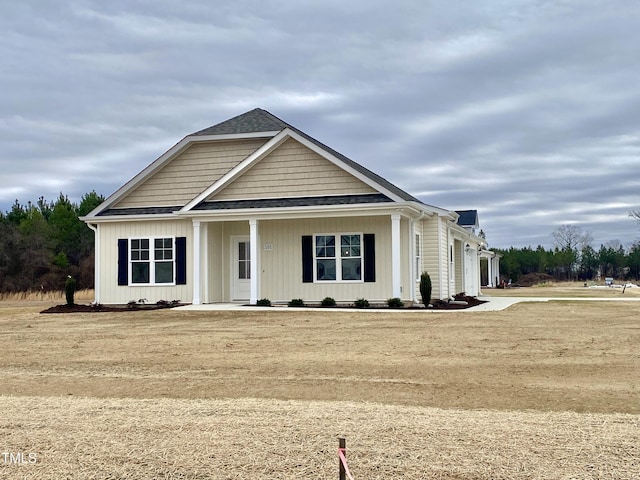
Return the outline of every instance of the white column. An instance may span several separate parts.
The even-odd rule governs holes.
[[[99,224],[91,225],[93,224],[87,224],[94,232],[94,250],[95,254],[94,273],[94,300],[95,304],[100,304],[100,288],[101,266],[100,236],[99,228]]]
[[[487,258],[488,270],[488,287],[491,288],[493,287],[493,258],[491,257],[485,257]]]
[[[417,302],[416,287],[416,279],[419,274],[416,270],[416,258],[417,254],[415,242],[416,231],[415,224],[415,220],[410,220],[409,248],[410,256],[410,297],[412,301]]]
[[[399,214],[393,214],[391,217],[391,226],[392,254],[391,258],[392,264],[392,296],[395,297],[401,298],[401,249],[400,220],[401,218]]]
[[[209,303],[209,245],[208,234],[209,230],[207,222],[205,223],[204,228],[201,229],[201,242],[203,246],[202,254],[201,263],[203,270],[201,275],[202,279],[202,298],[201,300],[205,303]]]
[[[258,267],[259,260],[258,257],[258,221],[255,219],[249,219],[250,231],[250,302],[251,306],[257,303],[259,294]]]
[[[200,283],[200,274],[201,266],[200,257],[201,253],[200,249],[201,241],[200,220],[193,220],[193,296],[192,305],[201,305],[200,292],[201,288]]]

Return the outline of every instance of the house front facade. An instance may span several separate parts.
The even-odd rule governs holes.
[[[425,204],[379,176],[262,109],[257,109],[187,136],[82,219],[95,231],[96,271],[96,301],[105,304],[121,304],[143,298],[150,302],[178,300],[192,303],[239,302],[255,304],[260,297],[283,303],[298,297],[311,304],[329,296],[340,302],[351,302],[360,297],[379,303],[396,296],[407,302],[420,302],[419,277],[424,270],[430,274],[433,286],[432,298],[446,299],[460,292],[478,296],[480,285],[479,254],[483,240],[458,223],[459,213]]]

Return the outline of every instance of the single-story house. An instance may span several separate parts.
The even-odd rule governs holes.
[[[195,304],[221,302],[255,302],[263,297],[279,303],[298,298],[314,303],[330,296],[339,302],[365,298],[376,303],[396,296],[406,301],[420,302],[419,279],[422,271],[431,274],[434,299],[445,299],[463,291],[470,295],[479,295],[480,283],[479,253],[484,240],[460,223],[461,214],[425,203],[265,110],[256,109],[185,137],[85,216],[83,220],[95,231],[95,301],[106,304],[120,304],[143,298],[150,302],[178,300]]]
[[[481,286],[492,288],[498,286],[500,282],[499,263],[502,255],[488,249],[486,247],[483,234],[480,230],[479,236],[484,240],[480,245],[478,252],[480,263]],[[478,210],[464,210],[455,212],[459,214],[458,224],[475,235],[479,225]]]

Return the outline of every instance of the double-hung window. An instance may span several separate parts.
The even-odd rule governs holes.
[[[315,235],[315,280],[320,282],[329,281],[362,281],[362,264],[363,260],[362,251],[362,234],[326,234],[326,235]]]
[[[139,238],[130,240],[131,278],[131,284],[174,284],[174,279],[175,263],[174,238]]]

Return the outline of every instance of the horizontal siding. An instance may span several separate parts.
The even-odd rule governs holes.
[[[435,216],[423,220],[422,225],[422,271],[429,273],[432,283],[432,298],[438,298],[440,285],[439,256],[439,247],[438,226],[439,218]]]
[[[458,240],[454,240],[454,245],[455,272],[455,283],[452,287],[452,293],[455,294],[460,293],[464,290],[463,271],[463,255],[464,243]]]
[[[374,189],[296,141],[289,139],[214,197],[215,200],[230,200],[328,195],[376,193]]]
[[[145,299],[151,303],[155,303],[159,300],[180,300],[184,302],[191,302],[193,296],[192,283],[192,266],[193,262],[192,247],[192,221],[173,221],[155,222],[139,222],[105,223],[99,225],[100,243],[100,302],[104,304],[125,304],[132,300]],[[117,286],[118,256],[117,245],[118,239],[152,237],[163,237],[161,236],[174,237],[182,236],[187,238],[187,285],[165,286]]]
[[[451,290],[451,281],[449,254],[450,256],[449,243],[449,237],[450,233],[447,221],[444,217],[439,219],[441,226],[441,248],[443,257],[441,277],[443,289],[442,292],[442,299],[448,298],[452,295]]]
[[[250,139],[241,141],[221,141],[197,143],[192,145],[185,151],[172,160],[116,205],[119,208],[172,205],[183,206],[228,172],[265,143],[266,139]]]

